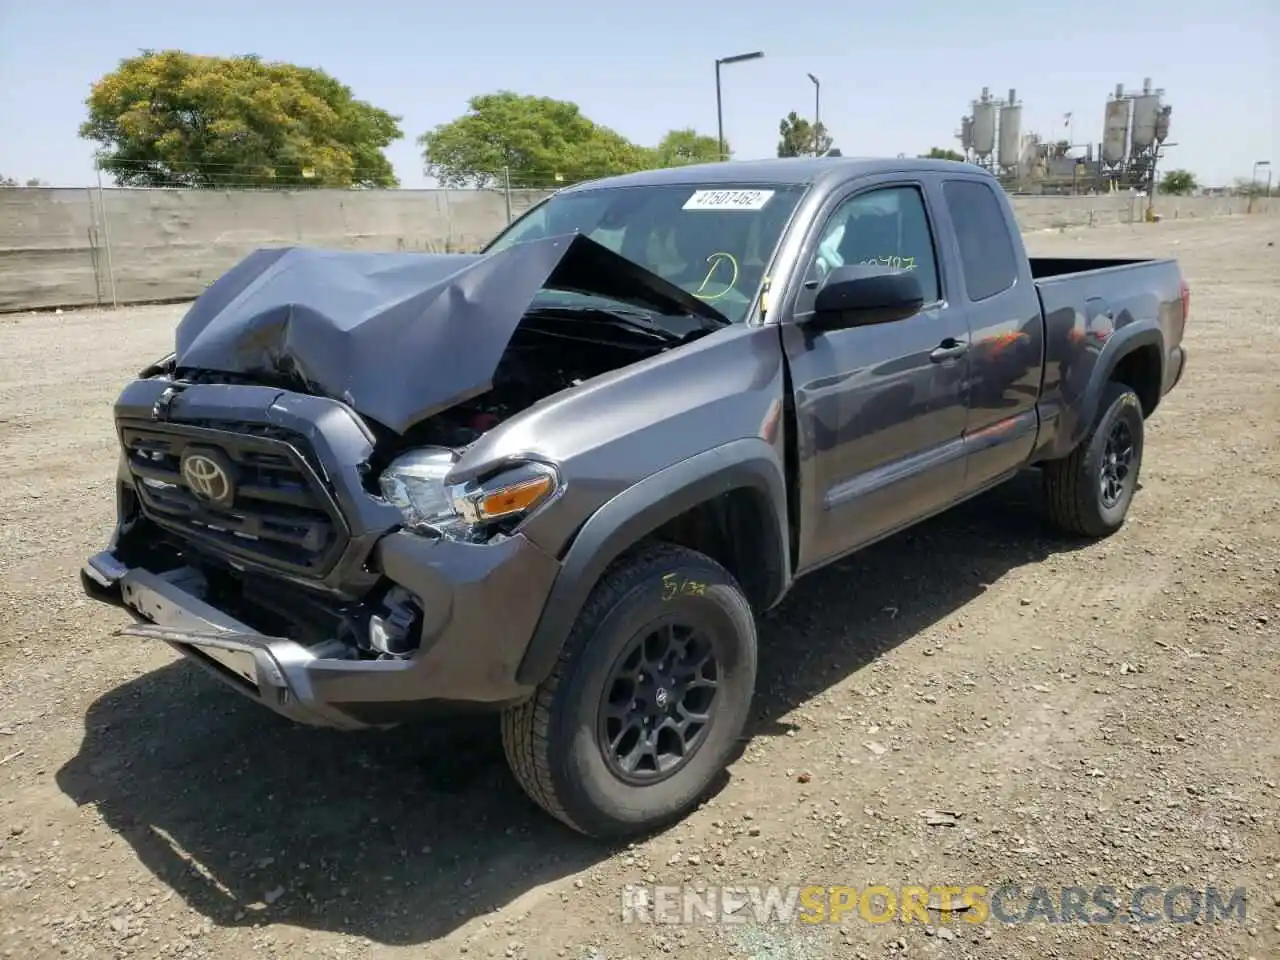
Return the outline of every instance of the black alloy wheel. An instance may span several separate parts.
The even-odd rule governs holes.
[[[697,627],[669,622],[646,628],[633,639],[615,663],[606,682],[599,713],[598,744],[610,770],[622,781],[639,785],[654,784],[675,774],[690,760],[705,739],[715,711],[720,670],[710,638]]]
[[[1108,509],[1114,508],[1121,500],[1125,493],[1126,483],[1129,477],[1135,450],[1134,438],[1128,423],[1123,419],[1116,419],[1107,437],[1101,461],[1099,474],[1100,484],[1100,494],[1103,506]]]
[[[732,574],[711,558],[686,546],[657,542],[637,545],[615,560],[592,589],[552,671],[529,700],[503,711],[503,744],[512,771],[527,794],[548,813],[587,836],[616,839],[650,833],[682,816],[724,781],[749,717],[757,670],[756,627],[750,603]]]
[[[1112,381],[1103,390],[1097,414],[1090,430],[1067,456],[1043,463],[1043,476],[1047,511],[1054,524],[1064,532],[1095,538],[1107,537],[1121,528],[1137,490],[1144,446],[1144,413],[1141,401],[1132,386]]]

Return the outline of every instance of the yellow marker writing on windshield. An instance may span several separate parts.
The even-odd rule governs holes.
[[[739,275],[739,265],[735,258],[727,252],[717,252],[710,255],[706,260],[710,267],[700,286],[693,292],[694,296],[707,301],[715,300],[725,296],[733,289]],[[721,263],[727,261],[732,267],[732,278],[724,290],[718,293],[705,295],[703,293]]]
[[[905,257],[893,255],[895,256],[888,256],[874,257],[861,261],[861,265],[882,265],[905,270],[912,270],[916,268],[915,257]]]

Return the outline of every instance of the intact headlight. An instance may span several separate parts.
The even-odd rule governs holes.
[[[454,539],[476,539],[503,521],[518,521],[554,495],[559,485],[558,475],[551,467],[538,463],[523,463],[480,483],[448,486],[444,481],[458,458],[454,450],[437,447],[427,447],[408,452],[395,459],[382,473],[379,480],[382,496],[401,510],[406,527],[417,532],[444,536]]]

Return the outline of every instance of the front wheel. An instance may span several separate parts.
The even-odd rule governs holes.
[[[528,795],[547,811],[577,831],[594,837],[615,838],[648,832],[679,818],[703,797],[727,765],[747,719],[756,677],[756,631],[751,609],[736,581],[723,567],[696,551],[666,543],[640,549],[614,564],[595,587],[573,627],[556,667],[531,700],[505,711],[502,720],[503,745],[512,771]]]
[[[1144,441],[1144,421],[1140,400],[1131,387],[1112,381],[1105,390],[1099,415],[1091,431],[1068,457],[1044,464],[1044,487],[1049,518],[1065,532],[1097,538],[1108,536],[1122,527],[1137,486]]]

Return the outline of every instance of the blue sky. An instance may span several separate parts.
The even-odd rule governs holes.
[[[415,137],[465,111],[468,96],[503,88],[574,100],[588,116],[639,142],[655,143],[669,128],[691,126],[715,134],[714,58],[760,49],[765,59],[724,68],[724,127],[738,159],[774,155],[778,119],[790,110],[813,111],[812,72],[822,80],[822,115],[845,155],[914,155],[934,145],[954,147],[959,118],[984,85],[1001,97],[1014,86],[1025,105],[1023,129],[1057,134],[1067,111],[1074,112],[1076,141],[1098,140],[1107,95],[1119,81],[1133,89],[1148,75],[1173,107],[1168,166],[1188,167],[1212,185],[1249,175],[1254,160],[1277,158],[1277,78],[1280,73],[1280,4],[1273,0],[1029,3],[938,2],[842,3],[731,2],[562,0],[545,4],[492,0],[475,3],[309,0],[220,0],[214,3],[143,0],[0,0],[0,173],[72,186],[92,181],[91,145],[76,136],[90,83],[141,48],[177,48],[208,54],[248,53],[324,68],[352,87],[356,95],[401,116],[406,136],[387,151],[405,187],[426,185]]]

